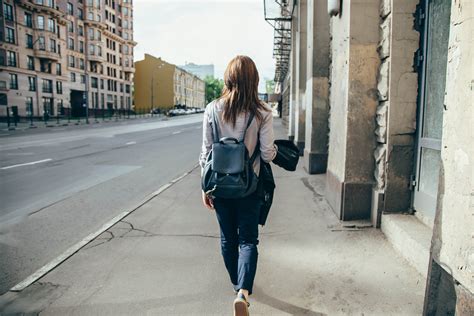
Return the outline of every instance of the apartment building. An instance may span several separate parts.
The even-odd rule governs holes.
[[[46,114],[50,116],[71,116],[75,117],[99,115],[105,111],[111,112],[121,109],[130,109],[132,102],[132,88],[134,68],[133,59],[133,49],[136,44],[133,40],[133,5],[132,0],[0,0],[2,9],[0,19],[0,116],[5,117],[7,109],[21,118],[42,117]]]
[[[186,71],[175,65],[145,53],[145,59],[135,62],[136,73],[134,77],[135,97],[135,109],[139,112],[148,112],[152,109],[158,109],[167,110],[176,106],[180,106],[202,108],[205,106],[205,82],[197,76]]]

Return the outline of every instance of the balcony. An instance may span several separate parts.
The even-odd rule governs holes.
[[[134,65],[127,65],[129,66],[124,66],[123,69],[124,72],[129,73],[135,73],[135,70]]]
[[[96,62],[101,63],[105,62],[105,58],[104,56],[100,56],[95,54],[88,53],[87,56],[87,60],[91,62]]]
[[[57,53],[42,49],[36,46],[34,49],[35,57],[46,59],[54,61],[59,61],[60,59],[60,55]]]
[[[105,30],[107,29],[107,25],[103,22],[92,20],[86,17],[85,16],[84,23],[85,25],[101,29],[101,30]]]

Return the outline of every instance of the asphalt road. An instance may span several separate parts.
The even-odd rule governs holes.
[[[0,295],[89,234],[95,231],[103,224],[121,212],[137,205],[143,198],[178,176],[191,169],[197,163],[200,147],[202,114],[172,118],[168,120],[153,119],[76,127],[60,127],[38,133],[31,131],[0,137]]]

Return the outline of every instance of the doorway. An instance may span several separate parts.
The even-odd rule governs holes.
[[[442,125],[444,102],[447,60],[450,20],[451,0],[422,0],[421,6],[423,21],[421,44],[421,50],[422,62],[420,74],[417,139],[416,164],[414,188],[413,207],[417,215],[426,225],[433,227],[438,191],[439,175],[441,156]]]

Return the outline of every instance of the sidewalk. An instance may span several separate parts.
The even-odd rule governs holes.
[[[55,117],[51,117],[47,122],[35,120],[34,119],[32,128],[30,121],[23,120],[15,125],[12,121],[9,128],[7,122],[0,122],[0,131],[12,132],[17,131],[22,131],[44,129],[49,129],[57,127],[70,126],[78,126],[93,125],[108,124],[116,122],[122,122],[132,120],[137,120],[142,119],[146,120],[153,119],[162,119],[166,116],[159,114],[154,114],[153,116],[149,114],[140,115],[120,116],[106,117],[102,118],[101,116],[95,117],[93,116],[89,117],[89,124],[86,123],[85,117],[68,119],[66,118],[60,118],[59,120]]]
[[[194,171],[125,218],[40,280],[19,293],[9,292],[0,298],[0,310],[4,309],[4,315],[16,313],[40,313],[45,315],[232,315],[233,292],[220,255],[218,228],[214,213],[202,207],[199,182],[199,168]],[[361,222],[340,224],[323,197],[325,175],[308,175],[300,166],[292,174],[273,165],[277,186],[273,206],[266,226],[261,229],[258,266],[254,294],[251,299],[251,315],[421,315],[425,280],[397,254],[386,240],[380,230],[369,228]],[[276,135],[283,135],[281,128]]]

